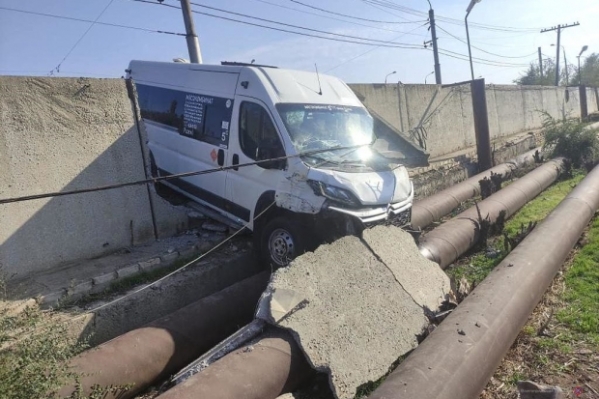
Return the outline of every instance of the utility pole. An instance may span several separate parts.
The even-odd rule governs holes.
[[[541,80],[540,82],[542,86],[543,85],[544,73],[543,69],[542,56],[541,47],[538,47],[538,53],[539,65]]]
[[[434,11],[431,7],[429,10],[429,18],[431,30],[433,51],[434,55],[434,59],[435,65],[434,65],[436,84],[442,84],[441,70],[439,60],[437,40],[435,18]]]
[[[186,30],[186,39],[191,63],[201,64],[202,60],[198,36],[196,34],[189,0],[180,0],[181,8],[183,15],[184,22]]]
[[[559,69],[560,59],[561,37],[561,30],[563,29],[580,25],[579,22],[575,22],[575,23],[567,25],[559,25],[555,27],[544,29],[541,30],[541,34],[542,33],[553,31],[557,31],[557,40],[556,61],[556,67],[555,86],[559,86]]]
[[[564,60],[565,69],[566,77],[566,86],[570,85],[569,84],[569,71],[568,67],[566,54],[565,49],[566,48],[563,48]]]

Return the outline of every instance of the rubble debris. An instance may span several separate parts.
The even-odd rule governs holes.
[[[228,231],[228,227],[226,225],[216,222],[211,221],[207,221],[202,224],[202,229],[209,231],[215,232],[224,233]]]
[[[520,399],[565,399],[565,396],[563,392],[560,387],[554,386],[547,386],[535,383],[531,381],[520,381],[517,383],[517,387]]]
[[[364,239],[350,236],[320,247],[313,253],[307,253],[295,259],[289,267],[277,270],[259,304],[257,317],[269,323],[289,330],[302,349],[312,367],[327,374],[332,391],[338,399],[353,399],[359,386],[382,377],[396,360],[418,345],[418,337],[429,325],[424,311],[436,311],[450,291],[449,279],[435,264],[421,256],[410,234],[391,226],[379,226],[364,232]]]

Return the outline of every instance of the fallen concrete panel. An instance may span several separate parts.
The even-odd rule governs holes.
[[[397,228],[385,226],[375,228],[364,231],[363,236],[364,241],[384,264],[388,266],[395,278],[418,305],[433,310],[439,307],[451,290],[449,277],[439,268],[438,264],[427,259],[420,254],[418,247],[411,235]]]
[[[423,304],[435,309],[448,290],[449,282],[441,277],[442,272],[431,262],[424,259],[413,242],[408,245],[411,236],[397,228],[379,226],[366,233],[368,243],[358,237],[345,237],[331,244],[321,246],[313,253],[307,253],[293,261],[290,267],[277,270],[259,306],[258,317],[266,321],[290,331],[314,368],[329,375],[331,388],[338,399],[354,398],[358,386],[382,377],[397,359],[417,346],[417,337],[429,323],[423,313]],[[401,264],[415,261],[420,267],[402,268]],[[412,279],[400,275],[409,273],[425,276]],[[426,289],[418,290],[417,284],[427,279]],[[398,252],[394,254],[382,247],[389,245]],[[382,255],[372,251],[372,247],[378,248]],[[407,291],[401,282],[406,282]],[[388,259],[392,266],[385,264]]]

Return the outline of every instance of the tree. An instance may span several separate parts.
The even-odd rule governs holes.
[[[517,79],[513,79],[515,84],[529,86],[533,85],[544,86],[551,86],[555,85],[555,61],[550,58],[543,61],[543,77],[541,80],[541,72],[538,64],[534,62],[531,62],[526,72]],[[577,69],[572,65],[568,65],[568,70],[569,78],[567,77],[565,69],[560,66],[559,76],[560,74],[559,84],[564,86],[568,83],[571,84],[575,81],[573,72]]]
[[[584,59],[584,63],[581,65],[582,75],[582,84],[589,86],[599,87],[599,53],[593,53]],[[572,82],[575,84],[580,84],[580,75],[577,69],[576,72],[573,76]]]

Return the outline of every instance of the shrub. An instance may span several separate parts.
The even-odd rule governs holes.
[[[585,125],[575,120],[557,120],[553,118],[548,114],[544,112],[543,132],[545,139],[544,149],[550,150],[552,157],[561,156],[565,157],[570,160],[574,168],[579,168],[594,162],[599,154],[599,143],[596,130],[585,129]]]
[[[48,313],[40,311],[38,307],[28,307],[16,314],[11,313],[0,295],[0,399],[58,399],[58,390],[67,384],[79,381],[80,377],[76,370],[71,370],[68,366],[69,359],[87,348],[87,344],[80,342],[69,333],[66,324],[58,320]],[[107,392],[115,391],[121,387],[113,387],[105,388],[95,387],[89,397],[85,396],[79,389],[71,395],[71,399],[95,399],[104,397]],[[0,273],[0,287],[4,280]]]

